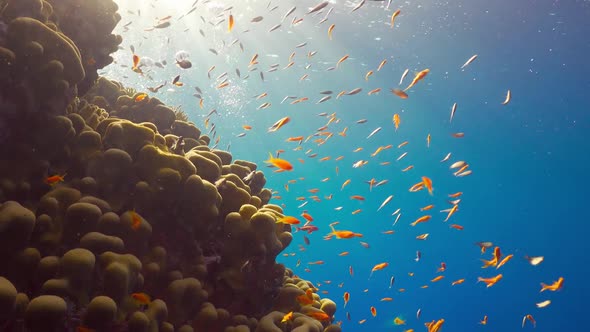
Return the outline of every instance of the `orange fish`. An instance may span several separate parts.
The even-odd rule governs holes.
[[[393,115],[393,122],[395,126],[395,130],[397,131],[399,127],[401,120],[399,114],[398,115],[397,113]]]
[[[379,93],[381,90],[381,88],[376,88],[368,92],[368,95],[371,95]]]
[[[296,299],[299,304],[303,306],[313,304],[314,301],[313,292],[311,288],[308,288],[305,293],[306,294],[298,295]]]
[[[134,230],[136,230],[140,228],[141,224],[141,218],[133,209],[132,211],[130,211],[132,220],[131,227]]]
[[[394,23],[395,19],[401,12],[400,8],[399,10],[398,8],[394,13],[393,11],[390,21],[391,28],[395,27],[394,26]]]
[[[344,251],[338,254],[340,256],[345,256],[349,255],[349,252],[348,251]]]
[[[332,232],[331,234],[335,236],[338,239],[348,239],[356,237],[363,237],[363,235],[359,233],[355,233],[351,231],[347,230],[343,230],[339,231],[335,230],[333,226],[331,225],[330,225]]]
[[[496,267],[497,270],[499,268],[508,262],[509,260],[513,258],[513,254],[510,254],[505,257],[505,258],[500,261]]]
[[[451,285],[453,286],[456,285],[461,284],[466,280],[464,279],[460,279],[453,281]]]
[[[463,230],[464,228],[463,226],[456,224],[451,224],[450,227],[458,230]]]
[[[134,70],[138,69],[138,67],[140,59],[138,55],[134,54],[133,55],[133,59],[132,57],[133,64],[132,69]]]
[[[301,215],[301,216],[309,222],[312,222],[314,220],[312,216],[308,213],[304,211]]]
[[[290,118],[289,117],[285,117],[283,118],[282,118],[273,124],[268,130],[268,132],[274,132],[280,129],[281,127],[290,122]]]
[[[363,201],[366,199],[362,196],[358,195],[354,195],[349,198],[356,200]]]
[[[536,326],[536,322],[532,315],[528,314],[524,316],[522,320],[522,327],[523,329],[526,322],[526,320],[528,320],[533,324],[533,328],[537,327]]]
[[[231,32],[234,26],[234,19],[233,15],[230,14],[229,16],[228,23],[228,32]]]
[[[423,176],[422,179],[424,185],[428,190],[429,194],[432,195],[433,193],[432,180],[429,178],[425,176]]]
[[[290,216],[286,216],[276,221],[276,223],[281,223],[285,224],[294,225],[300,224],[300,222],[297,218]]]
[[[309,261],[308,265],[323,265],[325,262],[321,260],[318,261],[310,262]]]
[[[144,100],[148,95],[144,93],[142,93],[137,96],[136,95],[135,102],[140,102]]]
[[[384,262],[382,263],[377,264],[372,268],[369,279],[375,271],[383,270],[385,268],[390,264],[386,262]]]
[[[488,317],[486,314],[483,319],[479,322],[479,324],[484,325],[488,324],[487,323]]]
[[[563,277],[559,277],[558,280],[553,283],[554,284],[549,285],[542,283],[541,284],[542,287],[540,292],[542,292],[546,290],[552,291],[556,291],[561,289],[563,286],[564,279]]]
[[[259,63],[257,61],[258,55],[258,54],[254,54],[249,63],[249,66],[251,66]]]
[[[432,205],[423,206],[425,207],[420,208],[420,211],[425,211],[430,210],[435,207],[433,206],[435,205],[430,204]]]
[[[487,289],[488,288],[494,285],[500,280],[503,278],[502,274],[498,274],[497,276],[489,278],[486,278],[478,277],[478,282],[483,282],[487,285]]]
[[[132,292],[131,297],[140,304],[146,305],[150,303],[151,301],[151,300],[150,296],[144,293],[133,293]]]
[[[291,171],[293,168],[292,164],[287,161],[283,159],[278,158],[274,158],[270,152],[269,155],[269,159],[264,162],[269,163],[278,168],[281,170],[287,171]]]
[[[281,323],[285,323],[285,322],[293,320],[293,313],[292,311],[284,315],[281,321]]]
[[[394,324],[397,325],[404,325],[406,324],[405,320],[404,320],[400,317],[396,317],[394,320]]]
[[[495,247],[494,250],[493,258],[492,260],[488,260],[482,259],[482,262],[485,264],[481,267],[483,268],[486,268],[492,266],[496,266],[501,258],[502,255],[499,247]]]
[[[451,216],[458,210],[458,204],[454,204],[452,208],[449,211],[447,216],[444,221],[444,222],[448,221]]]
[[[415,238],[418,240],[426,240],[428,238],[429,234],[430,233],[427,233],[419,235]]]
[[[297,136],[295,137],[291,137],[287,138],[286,142],[299,142],[301,143],[304,139],[304,137],[302,136]]]
[[[325,313],[321,311],[312,311],[314,312],[310,312],[304,313],[308,316],[320,321],[323,321],[330,320],[330,316]]]
[[[431,70],[427,69],[425,69],[417,73],[413,80],[407,88],[403,90],[404,92],[408,90],[413,87],[416,83],[423,79],[429,72]]]
[[[419,223],[421,223],[429,221],[431,218],[430,214],[429,216],[428,214],[417,219],[409,225],[414,226],[415,226]]]
[[[394,301],[393,300],[393,298],[389,297],[384,297],[379,301],[388,302]]]
[[[349,55],[347,55],[349,54],[345,55],[341,58],[340,58],[336,64],[336,69],[338,69],[339,65],[344,61],[347,59],[348,59]]]
[[[377,312],[375,307],[373,306],[371,306],[370,309],[370,311],[373,317],[376,317],[377,316]]]
[[[332,39],[332,33],[335,27],[335,24],[332,24],[328,29],[328,36],[331,41]]]
[[[440,275],[436,277],[431,280],[431,282],[435,282],[439,281],[445,277],[442,275]]]
[[[350,298],[350,294],[349,292],[345,292],[343,296],[344,302],[344,308],[345,308]]]
[[[47,184],[52,186],[60,182],[63,182],[65,177],[67,173],[62,174],[64,175],[55,175],[47,177],[44,181]]]

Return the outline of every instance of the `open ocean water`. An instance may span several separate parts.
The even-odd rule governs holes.
[[[180,105],[194,123],[219,141],[218,148],[230,150],[234,158],[255,161],[266,173],[268,187],[277,191],[272,203],[284,206],[285,213],[299,218],[304,209],[313,217],[316,233],[294,232],[294,241],[279,260],[339,304],[334,321],[342,321],[343,331],[426,331],[424,323],[444,318],[443,331],[514,331],[534,329],[529,322],[521,329],[522,316],[530,313],[537,322],[536,331],[583,331],[587,325],[588,307],[588,201],[589,171],[590,89],[590,2],[514,0],[390,1],[366,1],[360,9],[350,12],[361,0],[333,1],[317,15],[305,15],[319,0],[199,1],[194,12],[178,19],[192,8],[193,0],[118,1],[122,18],[115,32],[123,36],[123,48],[114,55],[116,62],[102,71],[104,75],[141,91],[165,82],[169,84],[154,95],[169,105]],[[482,255],[476,242],[489,241],[514,257],[500,268],[481,269],[481,259],[491,259],[492,247]],[[294,164],[293,171],[276,173],[265,167],[269,152],[277,154]],[[336,229],[363,233],[363,238],[325,240],[330,224],[337,221]],[[407,91],[409,98],[402,99],[390,92],[390,88],[405,88],[419,71],[430,68],[428,75]],[[143,77],[131,71],[132,57],[131,44],[145,64]],[[561,277],[566,280],[561,291],[540,293],[540,282],[551,283]],[[448,194],[463,192],[458,208],[446,223],[444,209],[452,208]],[[458,178],[449,167],[455,161],[465,161],[473,174]],[[432,179],[434,191],[408,192],[409,187],[422,181],[422,175]],[[186,51],[193,66],[183,70],[173,63],[176,52]],[[172,16],[170,27],[145,31],[167,14]],[[477,277],[493,277],[499,273],[504,277],[489,289]],[[285,116],[291,121],[275,132],[268,132],[268,127]],[[545,257],[539,266],[531,266],[524,255]],[[317,105],[324,89],[333,91],[331,99]],[[414,227],[409,224],[425,214],[433,218]],[[163,69],[152,65],[144,58],[169,62]],[[360,94],[336,97],[337,93],[362,88]],[[184,86],[171,88],[170,81],[178,74]],[[374,265],[385,262],[390,265],[369,275]],[[334,70],[326,70],[344,56],[350,56]],[[202,89],[203,109],[199,105],[195,87]],[[236,23],[229,33],[227,21],[230,12]],[[285,139],[302,135],[306,140],[300,144]],[[391,118],[398,113],[401,122],[397,131]],[[226,71],[229,85],[218,89],[223,76]],[[281,19],[293,5],[298,8],[281,23]],[[550,299],[551,305],[538,309],[535,304]],[[389,182],[370,189],[370,180]],[[459,69],[473,54],[478,57],[465,68]],[[391,14],[399,8],[393,29],[390,25]],[[248,66],[253,55],[258,53],[258,65]],[[509,104],[501,105],[509,89],[512,95]],[[457,104],[453,122],[449,122],[452,104]],[[395,326],[394,317],[405,319],[405,325]],[[395,226],[393,213],[399,208],[401,216]],[[330,8],[334,8],[324,23],[317,25]],[[393,199],[380,210],[379,206],[391,194]],[[350,300],[344,308],[343,293],[350,293]],[[400,77],[407,68],[410,72],[400,86]],[[368,161],[363,167],[352,167],[359,160]],[[429,233],[427,240],[416,240],[417,235]],[[461,285],[450,286],[457,279],[466,279]],[[366,94],[377,87],[382,89],[378,94]],[[453,138],[452,133],[465,133],[463,138]],[[377,148],[391,146],[371,157]],[[354,195],[364,196],[364,201],[350,199]],[[464,230],[450,228],[451,224],[462,225]],[[327,29],[334,23],[331,41]],[[430,281],[440,274],[445,278],[436,282]],[[436,272],[443,261],[447,270]],[[260,22],[250,22],[256,16],[263,16]],[[293,51],[293,65],[286,69]],[[419,211],[432,203],[434,209]],[[256,109],[267,101],[269,108]],[[294,17],[304,19],[293,26]],[[478,324],[487,315],[487,325]],[[290,104],[303,96],[309,99]],[[267,72],[276,63],[278,70]],[[440,162],[450,152],[450,160]],[[347,127],[346,136],[338,135]]]

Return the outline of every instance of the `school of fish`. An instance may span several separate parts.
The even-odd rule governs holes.
[[[362,118],[348,123],[340,117],[335,103],[345,101],[366,90],[366,96],[375,96],[389,90],[388,98],[400,98],[393,102],[401,103],[410,98],[420,98],[420,90],[428,89],[428,79],[447,70],[466,71],[485,59],[475,54],[465,60],[457,59],[457,68],[439,68],[407,63],[416,70],[405,69],[396,79],[387,78],[390,86],[366,88],[389,66],[387,59],[368,64],[368,70],[360,65],[361,60],[350,50],[328,61],[315,60],[347,34],[341,24],[331,23],[331,17],[337,15],[346,19],[359,19],[361,11],[371,9],[371,18],[389,25],[392,36],[398,31],[397,26],[404,24],[404,8],[402,2],[353,0],[338,4],[328,1],[298,3],[271,0],[262,12],[252,15],[231,5],[228,0],[226,7],[210,0],[197,0],[181,14],[156,17],[152,25],[137,27],[149,39],[186,20],[199,23],[200,44],[220,60],[207,68],[194,68],[187,51],[179,51],[171,62],[176,64],[173,77],[159,77],[156,68],[165,68],[169,62],[165,59],[155,61],[141,54],[143,41],[137,47],[130,45],[131,53],[121,67],[130,69],[152,93],[184,91],[197,98],[193,108],[198,111],[211,107],[203,118],[204,125],[212,139],[212,148],[217,148],[223,139],[217,135],[217,124],[221,124],[220,111],[215,106],[215,94],[255,78],[257,70],[261,84],[274,77],[272,73],[303,69],[306,73],[292,77],[294,81],[309,82],[316,75],[326,75],[332,71],[362,70],[363,74],[351,78],[350,89],[339,91],[325,90],[302,96],[281,89],[281,84],[274,81],[275,86],[252,96],[252,112],[265,112],[274,122],[268,129],[257,123],[239,124],[243,131],[230,138],[240,139],[254,132],[263,133],[268,140],[281,141],[282,149],[262,152],[269,157],[262,162],[275,171],[269,183],[282,188],[273,192],[273,203],[282,204],[287,212],[301,210],[298,216],[286,216],[276,222],[293,226],[295,240],[301,239],[299,252],[312,251],[315,241],[330,241],[321,245],[336,248],[334,254],[318,253],[320,259],[302,263],[300,258],[292,267],[296,273],[308,273],[306,279],[314,280],[312,267],[330,265],[331,261],[344,258],[352,252],[371,248],[370,244],[363,239],[365,231],[395,238],[400,229],[414,231],[412,241],[428,241],[429,237],[448,236],[432,229],[432,223],[448,223],[449,232],[462,232],[469,222],[460,218],[460,206],[464,196],[460,190],[461,178],[474,174],[469,162],[453,158],[452,152],[436,157],[437,167],[447,163],[450,177],[458,178],[452,191],[440,186],[429,174],[429,169],[412,165],[412,154],[405,149],[407,145],[421,146],[426,154],[438,143],[436,135],[424,132],[424,141],[411,141],[404,136],[404,113],[397,111],[390,113],[391,123],[374,124],[367,130],[370,120]],[[358,324],[384,316],[393,326],[424,325],[428,332],[442,331],[446,318],[433,317],[418,323],[428,312],[427,304],[417,310],[415,320],[381,310],[378,303],[394,301],[396,293],[418,291],[407,288],[394,289],[394,285],[403,285],[406,279],[419,277],[412,271],[393,271],[394,262],[380,259],[379,254],[371,253],[372,269],[360,272],[368,278],[367,287],[378,289],[373,280],[375,274],[386,274],[389,280],[387,296],[374,296],[373,303],[362,312],[347,311],[332,318],[321,310],[306,310],[307,315],[321,321],[351,319],[352,315],[359,317]],[[295,31],[305,24],[322,31],[319,49],[312,49],[313,38],[294,45],[288,58],[271,63],[257,44],[247,37],[251,31],[268,34]],[[487,256],[481,259],[482,265],[471,264],[482,273],[474,282],[489,288],[502,282],[503,276],[499,269],[517,257],[516,253],[504,254],[500,246],[488,241],[477,242],[473,250]],[[332,294],[324,287],[334,284],[341,290],[342,308],[349,311],[356,297],[370,290],[347,289],[347,282],[356,275],[351,261],[347,271],[334,271],[334,280],[324,280],[296,299],[300,306],[306,307],[313,303],[313,293]],[[422,290],[443,282],[448,287],[458,287],[471,278],[445,278],[447,264],[441,261],[428,276],[420,276],[424,282]],[[324,123],[318,129],[297,121],[297,113],[331,104],[332,108],[317,115]],[[291,177],[290,173],[307,167],[310,162],[324,163],[321,168],[322,176],[320,183],[308,183],[306,177]],[[424,205],[415,211],[395,205],[398,195],[423,195]],[[327,155],[318,147],[333,142],[350,147],[349,154]],[[541,284],[540,292],[561,290],[565,278],[559,277],[554,281]],[[361,224],[353,218],[379,212],[380,220],[377,225]],[[495,318],[482,313],[479,317],[467,318],[467,326],[486,325]],[[313,213],[330,209],[340,221],[315,218]],[[544,261],[543,256],[523,256],[518,258],[534,267]],[[455,101],[450,107],[449,126],[463,111]],[[414,184],[407,189],[389,183],[403,176],[410,179]],[[506,107],[513,97],[509,88],[504,99],[497,95],[497,107]],[[372,147],[373,136],[390,137],[390,144]],[[134,211],[129,211],[133,230],[140,226],[143,219]],[[56,174],[44,179],[48,186],[63,181],[65,175]],[[524,313],[521,329],[528,323],[534,328],[537,323],[531,313]],[[362,169],[367,165],[377,165],[384,170],[378,174],[367,174]],[[143,305],[150,302],[149,294],[132,294],[136,302]],[[417,250],[415,257],[408,257],[420,265],[423,254],[434,255],[437,253]],[[350,184],[365,185],[368,192],[350,192]],[[468,134],[449,130],[449,137],[463,140]],[[363,134],[364,143],[349,139],[351,132]],[[138,104],[150,98],[150,94],[142,93],[134,99]],[[347,206],[331,206],[330,200],[348,200]],[[130,21],[123,26],[123,33],[135,30],[134,22]],[[282,318],[281,324],[289,324],[293,319],[293,311]],[[149,3],[156,13],[163,0],[153,0]],[[285,193],[296,196],[294,202],[282,202]],[[533,303],[538,308],[548,307],[551,300]],[[129,10],[126,16],[142,16],[141,10]],[[285,252],[285,260],[302,254],[295,252]],[[198,31],[187,28],[183,31],[190,37]],[[209,36],[218,41],[215,45],[207,43]],[[201,81],[193,90],[186,85]],[[402,87],[408,75],[413,78]]]

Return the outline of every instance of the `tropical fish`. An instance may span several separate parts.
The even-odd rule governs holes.
[[[463,69],[473,62],[478,56],[476,53],[475,55],[474,55],[467,60],[460,68],[461,69]]]

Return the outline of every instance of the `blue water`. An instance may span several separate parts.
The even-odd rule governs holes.
[[[537,331],[568,331],[585,326],[589,290],[585,269],[588,252],[587,171],[590,158],[588,138],[590,102],[586,94],[590,87],[588,56],[590,49],[590,1],[393,1],[389,10],[384,9],[385,2],[369,2],[351,15],[352,1],[331,1],[334,9],[326,23],[316,26],[325,13],[312,17],[302,14],[319,1],[260,1],[217,1],[197,5],[198,11],[180,20],[176,18],[189,9],[193,1],[119,1],[123,18],[117,30],[124,37],[123,49],[115,54],[117,63],[105,69],[105,75],[142,90],[180,74],[185,87],[164,88],[156,96],[170,105],[179,105],[204,132],[205,115],[214,108],[219,112],[208,120],[215,124],[220,148],[229,148],[235,158],[254,161],[266,172],[267,184],[282,198],[271,201],[283,206],[286,214],[296,216],[306,209],[320,230],[308,236],[312,244],[304,245],[302,232],[295,232],[293,243],[278,260],[294,270],[296,274],[317,284],[339,306],[334,321],[341,321],[344,331],[423,331],[425,322],[445,318],[444,331],[521,331],[521,318],[531,313],[537,321]],[[151,82],[118,65],[131,65],[130,44],[140,56],[168,60],[167,69],[151,68]],[[482,256],[476,241],[491,241],[514,258],[498,270],[482,269],[480,258],[491,259],[491,250]],[[330,124],[327,130],[335,135],[318,147],[313,136],[296,151],[297,143],[285,143],[286,137],[311,135],[328,121],[320,112],[335,113],[340,122]],[[407,86],[416,72],[429,67],[430,73],[411,90],[405,101],[390,93],[407,67],[411,70],[402,87]],[[293,172],[274,173],[263,165],[269,152],[285,149],[281,157],[294,163]],[[247,80],[236,78],[236,67],[246,76],[249,60],[256,53],[260,54],[258,68],[266,72],[271,64],[280,63],[278,72],[266,73],[264,83],[255,70]],[[323,240],[330,231],[328,224],[339,220],[337,227],[365,234],[363,239]],[[217,27],[201,22],[200,15],[210,21],[228,5],[237,22],[230,34],[224,21]],[[463,191],[458,212],[445,224],[448,194]],[[194,67],[185,71],[172,64],[177,50],[189,51]],[[458,160],[466,160],[474,174],[458,179],[448,167]],[[424,176],[433,179],[434,194],[407,191]],[[541,282],[550,283],[562,276],[566,279],[562,291],[539,293]],[[164,15],[173,15],[171,28],[148,32],[143,31]],[[504,278],[490,289],[476,282],[478,276],[489,277],[501,272]],[[299,8],[275,32],[268,32],[294,4]],[[268,133],[267,128],[286,115],[292,121],[276,132]],[[218,90],[216,77],[227,70],[231,86]],[[441,262],[446,262],[445,278],[436,283],[430,282]],[[334,99],[339,91],[362,87],[361,94]],[[280,102],[286,95],[310,98],[296,105]],[[199,108],[193,87],[198,86],[204,91],[204,110]],[[317,106],[321,90],[335,91],[332,99]],[[532,267],[523,256],[545,256],[545,262]],[[412,227],[408,224],[426,213],[434,217],[428,222]],[[324,71],[347,53],[350,57],[336,71]],[[364,181],[389,179],[389,183],[371,190]],[[372,267],[382,261],[391,264],[368,279]],[[392,11],[402,9],[392,30],[388,24]],[[392,121],[394,112],[401,116],[401,124],[396,133]],[[450,107],[455,101],[458,105],[453,123],[449,123]],[[370,156],[378,146],[394,145],[375,157]],[[462,71],[460,66],[475,53],[479,57]],[[309,199],[311,188],[318,188],[319,203]],[[400,207],[402,216],[394,227],[392,213]],[[377,213],[380,203],[391,194],[394,199]],[[395,316],[404,317],[406,326],[393,326]],[[351,292],[350,303],[343,309],[343,292]],[[509,105],[501,105],[509,88],[513,94]],[[365,166],[353,169],[352,164],[360,159],[370,161]],[[552,304],[540,310],[534,304],[549,299]],[[293,50],[295,65],[283,71]],[[244,53],[237,45],[227,46],[237,37],[244,46]],[[335,24],[332,41],[327,38],[328,25]],[[303,22],[292,28],[292,17],[304,17]],[[466,227],[462,232],[448,227],[451,222]],[[352,194],[367,197],[363,203],[349,198]],[[421,233],[431,234],[425,242],[414,239]],[[450,286],[451,280],[466,278],[462,285]],[[302,209],[297,197],[307,197],[308,204]],[[369,89],[382,88],[380,94],[367,96]],[[422,213],[419,208],[434,203],[434,209]],[[255,110],[264,102],[273,103],[269,109]],[[265,17],[261,23],[248,22],[257,15]],[[388,61],[380,72],[375,69],[384,58]],[[477,324],[486,314],[489,318],[487,326]],[[465,138],[452,138],[454,132],[465,132]],[[440,160],[451,151],[451,160],[443,164]],[[258,101],[252,98],[264,92],[269,96]],[[341,192],[340,187],[347,178],[352,182]],[[365,138],[379,126],[383,129],[372,137]],[[419,262],[414,261],[417,249],[423,254]],[[376,71],[366,82],[364,78],[368,70]],[[433,137],[429,148],[425,147],[428,133]],[[348,126],[346,138],[336,134]],[[399,150],[396,146],[407,139],[409,144]],[[377,317],[370,316],[371,305],[377,309]],[[409,152],[403,160],[395,161],[402,152]],[[393,297],[392,302],[380,302],[381,297]],[[206,71],[215,64],[210,81]],[[405,173],[400,171],[411,164],[415,168]],[[389,289],[390,276],[395,276],[395,284]],[[318,51],[312,59],[306,56],[309,51]],[[242,125],[252,125],[252,131],[242,130]],[[294,46],[304,42],[308,45],[298,50]],[[346,257],[337,256],[341,251],[351,252]],[[420,319],[415,318],[417,309],[423,310]],[[359,240],[369,243],[370,249],[360,245]],[[127,32],[121,26],[132,20]],[[324,265],[307,265],[323,259]],[[215,56],[207,49],[214,48],[220,53]],[[368,119],[367,123],[355,124],[358,119]],[[309,79],[298,81],[306,73]]]

